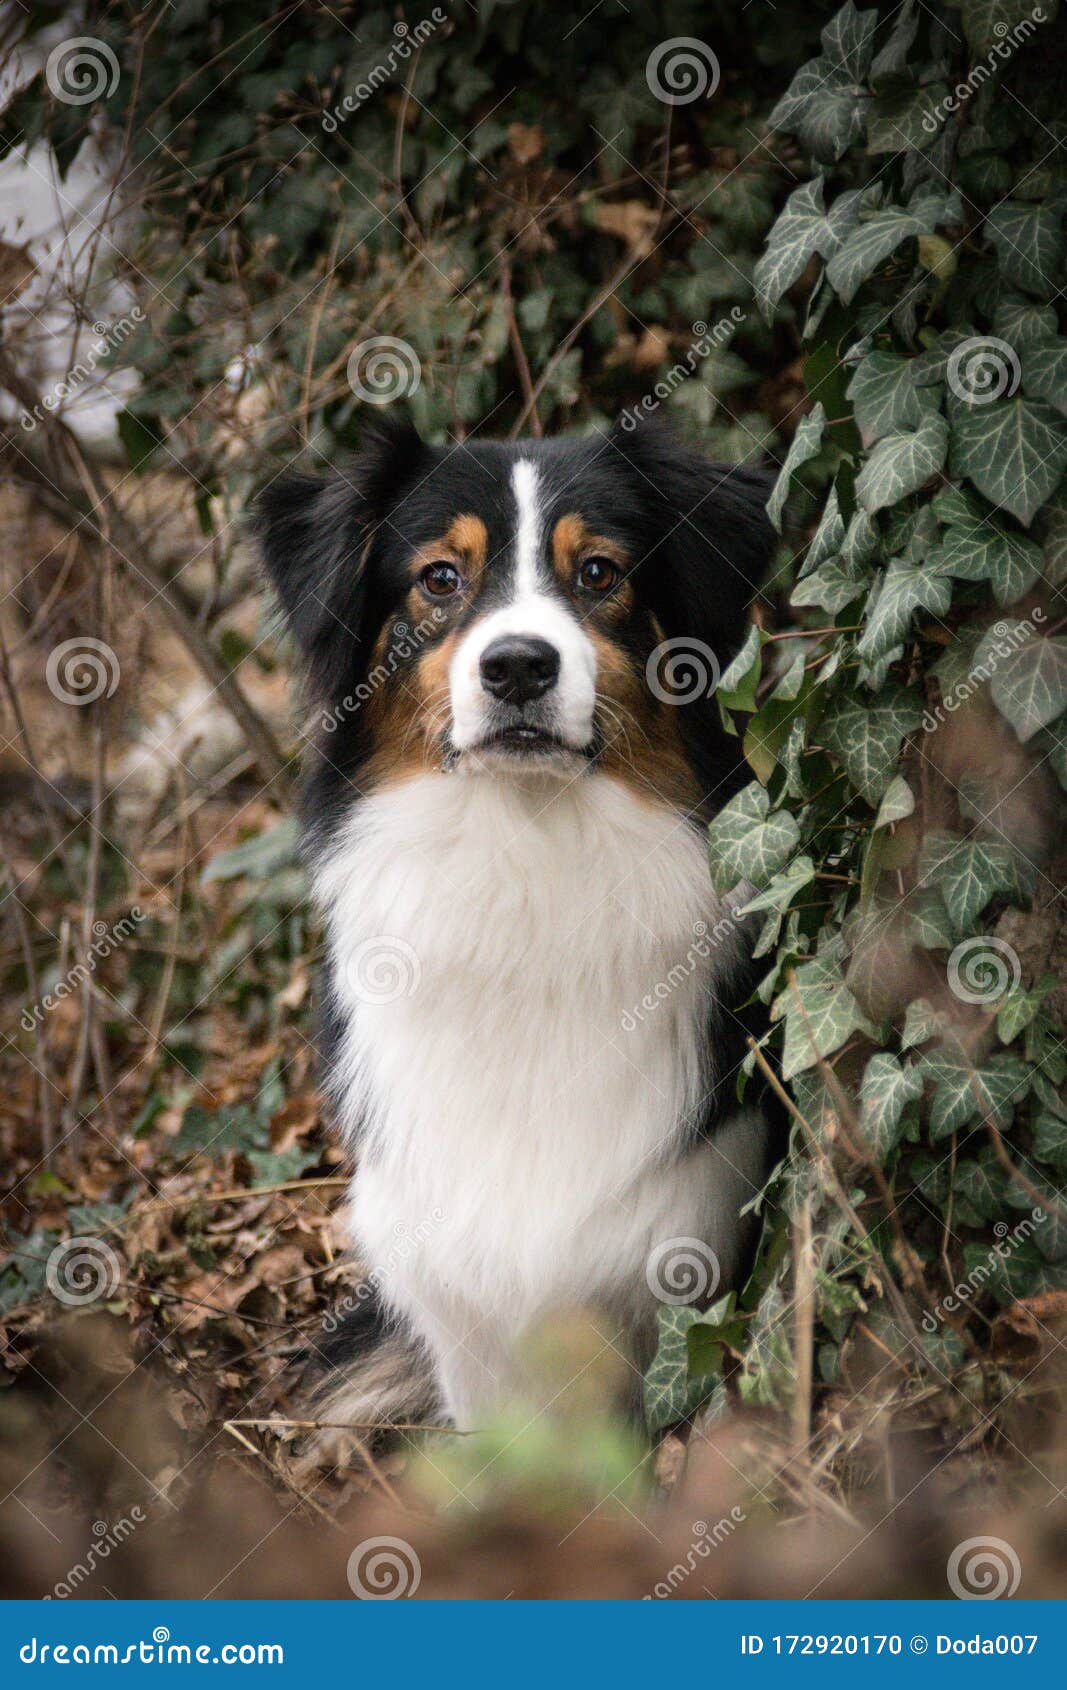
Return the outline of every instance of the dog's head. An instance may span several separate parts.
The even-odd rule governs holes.
[[[361,789],[427,770],[570,779],[595,765],[675,803],[696,803],[730,760],[711,694],[743,635],[745,613],[766,566],[772,535],[765,513],[767,482],[757,471],[712,465],[657,427],[581,439],[427,446],[407,424],[379,430],[356,460],[327,479],[286,475],[260,495],[257,524],[267,566],[293,633],[322,723],[320,751],[348,774],[359,768]]]

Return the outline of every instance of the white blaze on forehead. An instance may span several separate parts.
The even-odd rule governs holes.
[[[540,576],[541,516],[539,504],[539,477],[535,464],[523,458],[512,467],[512,482],[518,513],[515,548],[516,560],[514,584],[516,598],[536,592]]]
[[[484,738],[496,703],[482,686],[480,670],[481,655],[494,640],[505,635],[523,635],[545,639],[560,653],[559,680],[538,706],[538,720],[576,750],[587,746],[592,736],[596,689],[596,657],[594,648],[573,611],[553,589],[552,575],[541,566],[545,537],[541,479],[536,465],[528,459],[519,459],[510,472],[516,508],[513,544],[514,570],[507,602],[476,620],[459,645],[450,666],[451,740],[459,751],[475,746]]]

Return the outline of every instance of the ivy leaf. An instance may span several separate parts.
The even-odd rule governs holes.
[[[822,31],[823,55],[805,64],[795,75],[787,91],[769,115],[771,128],[794,132],[817,160],[834,163],[862,133],[866,96],[861,84],[870,59],[877,16],[876,9],[860,13],[849,0]]]
[[[897,153],[913,149],[921,151],[928,146],[944,121],[942,104],[948,91],[944,82],[933,81],[920,86],[910,83],[888,89],[876,98],[869,113],[867,129],[868,153]]]
[[[993,897],[1000,892],[1019,894],[1023,887],[1019,858],[1010,845],[1001,840],[978,838],[959,840],[943,832],[931,831],[924,839],[919,860],[920,885],[935,885],[940,890],[947,911],[958,930],[968,930]]]
[[[1006,1179],[992,1147],[985,1147],[976,1158],[966,1158],[958,1165],[952,1183],[953,1192],[970,1212],[963,1217],[967,1224],[977,1226],[1000,1217],[1004,1211]]]
[[[990,681],[990,690],[995,703],[1024,743],[1057,718],[1067,704],[1067,637],[1037,637],[1012,652],[1005,661],[994,669]]]
[[[820,732],[824,744],[841,762],[853,786],[873,805],[879,804],[894,773],[903,737],[920,726],[922,713],[916,694],[891,685],[869,703],[859,698],[844,698],[823,721]]]
[[[728,667],[722,673],[715,693],[721,704],[733,709],[753,711],[756,705],[756,690],[761,676],[761,650],[766,637],[756,624],[752,624],[740,651]]]
[[[865,613],[867,625],[857,645],[857,652],[866,659],[873,660],[898,646],[908,634],[914,612],[923,608],[940,617],[948,611],[952,598],[951,583],[936,564],[914,566],[896,558],[890,564],[880,584],[872,592]]]
[[[960,406],[951,423],[952,461],[954,472],[966,477],[997,506],[1004,508],[1026,526],[1057,487],[1067,460],[1067,425],[1050,406],[1019,397],[982,406]]]
[[[1023,291],[1047,298],[1058,290],[1063,266],[1064,250],[1060,213],[1052,204],[1036,205],[1027,201],[1007,200],[992,208],[986,220],[985,232],[997,251],[1001,273]]]
[[[1026,1065],[1014,1059],[1003,1065],[990,1064],[978,1069],[962,1055],[943,1050],[929,1053],[920,1059],[922,1068],[936,1083],[929,1116],[930,1140],[936,1144],[977,1118],[980,1125],[990,1121],[1003,1131],[1010,1125],[1015,1106],[1025,1095],[1029,1077]]]
[[[799,891],[814,879],[815,867],[812,858],[806,854],[795,858],[786,869],[774,875],[765,889],[747,903],[737,912],[740,917],[765,910],[784,911]]]
[[[785,1030],[782,1061],[782,1078],[788,1080],[838,1049],[854,1032],[861,1031],[875,1038],[877,1032],[846,983],[842,970],[840,936],[836,942],[814,958],[798,966],[793,979],[772,1006],[771,1019],[775,1021],[785,1018]]]
[[[697,1323],[707,1318],[699,1309],[682,1305],[671,1305],[658,1310],[659,1341],[655,1358],[645,1377],[644,1386],[644,1406],[649,1431],[654,1432],[689,1417],[713,1391],[720,1376],[716,1372],[690,1380],[689,1365],[688,1331]]]
[[[1067,338],[1056,337],[1032,340],[1024,349],[1022,383],[1024,393],[1031,398],[1046,401],[1059,410],[1061,414],[1067,414]]]
[[[782,513],[793,476],[802,465],[816,456],[821,444],[826,422],[824,407],[821,402],[817,402],[812,409],[801,421],[795,433],[786,458],[766,507],[768,516],[775,527],[780,531]]]
[[[923,1078],[916,1068],[902,1066],[897,1057],[888,1052],[878,1052],[871,1057],[864,1072],[860,1090],[860,1124],[868,1143],[880,1162],[884,1162],[899,1140],[902,1130],[902,1118],[906,1105],[917,1100],[923,1093]]]
[[[1035,1158],[1067,1170],[1067,1122],[1049,1110],[1043,1108],[1038,1110],[1032,1124],[1033,1136],[1032,1152]]]
[[[959,222],[961,210],[957,197],[924,190],[915,196],[907,208],[891,204],[877,208],[851,232],[841,248],[827,264],[826,277],[843,303],[849,303],[862,283],[907,239],[935,232],[938,223]]]
[[[865,583],[854,578],[838,559],[830,559],[812,573],[804,576],[793,589],[789,602],[798,607],[814,606],[835,614],[849,604],[865,591]]]
[[[875,831],[902,819],[913,813],[915,806],[915,797],[907,781],[902,777],[895,777],[890,784],[882,800],[874,825]]]
[[[939,409],[939,391],[935,385],[916,385],[916,360],[874,350],[855,367],[846,395],[852,400],[856,422],[865,440],[874,441],[887,434],[915,429],[926,412]]]
[[[753,285],[762,312],[769,322],[782,296],[801,274],[813,255],[828,259],[837,252],[856,220],[859,191],[853,190],[838,196],[827,213],[823,203],[824,177],[819,175],[792,192],[768,237],[765,248],[753,271]]]
[[[788,861],[799,840],[799,825],[788,811],[780,810],[770,814],[770,796],[758,782],[752,782],[728,802],[709,825],[709,844],[712,878],[717,891],[724,895],[746,879],[761,887]]]
[[[1043,559],[1041,548],[1027,537],[1002,530],[990,521],[980,521],[967,527],[950,527],[936,555],[938,567],[955,578],[977,581],[989,581],[995,596],[1000,604],[1013,603],[1025,593],[1041,573]]]
[[[964,31],[970,48],[977,53],[984,53],[997,44],[1003,42],[1005,36],[1023,24],[1026,39],[1025,23],[1029,19],[1035,31],[1033,0],[962,0],[961,14]],[[1046,0],[1043,10],[1047,22],[1054,17],[1058,8],[1058,0]]]
[[[856,497],[862,507],[871,514],[896,503],[917,490],[944,465],[949,437],[948,423],[938,414],[925,414],[915,431],[893,433],[878,441],[856,480]]]

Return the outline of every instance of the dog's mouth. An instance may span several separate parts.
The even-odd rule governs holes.
[[[547,728],[528,723],[514,723],[491,731],[473,745],[461,752],[454,750],[446,759],[446,765],[469,760],[476,765],[546,768],[572,769],[576,763],[588,762],[594,755],[594,749],[575,747]]]

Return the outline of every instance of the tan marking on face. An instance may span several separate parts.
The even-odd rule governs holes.
[[[699,802],[699,787],[684,751],[677,708],[656,700],[634,666],[634,659],[602,631],[588,625],[586,630],[597,654],[597,696],[596,721],[604,746],[598,766],[627,783],[642,799],[687,809]]]
[[[440,767],[443,739],[448,725],[450,705],[449,670],[460,635],[456,629],[427,645],[413,663],[378,687],[366,704],[368,724],[375,745],[360,779],[370,788],[394,784]],[[381,640],[375,646],[376,660]]]
[[[554,526],[551,539],[553,570],[556,580],[568,594],[575,590],[577,574],[582,562],[594,556],[606,558],[618,565],[622,578],[618,585],[600,598],[590,594],[583,597],[583,617],[595,608],[617,621],[632,608],[633,592],[628,577],[629,561],[624,551],[617,543],[594,531],[578,513],[569,513],[560,518]]]
[[[445,598],[439,601],[444,609],[452,604],[470,603],[482,586],[488,558],[488,531],[482,519],[472,514],[460,514],[440,536],[421,546],[412,559],[412,571],[416,581],[421,571],[429,564],[437,562],[451,562],[460,570],[465,582],[464,590],[452,600]],[[416,585],[415,590],[424,605],[431,598]]]

